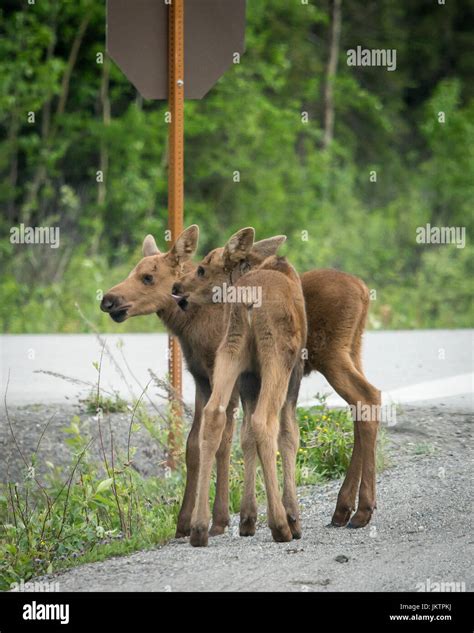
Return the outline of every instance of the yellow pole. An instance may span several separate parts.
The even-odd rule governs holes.
[[[173,0],[169,6],[169,39],[168,48],[169,70],[169,109],[171,116],[169,131],[168,194],[168,206],[169,228],[171,232],[172,244],[183,230],[184,182],[184,0]],[[179,400],[173,397],[171,405],[171,418],[168,441],[168,465],[171,469],[176,467],[176,453],[181,432],[182,409]],[[171,384],[178,398],[182,398],[182,367],[181,350],[177,338],[169,335],[169,373]]]

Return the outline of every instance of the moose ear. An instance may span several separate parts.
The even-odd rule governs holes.
[[[247,257],[254,243],[255,231],[252,227],[248,227],[242,229],[237,232],[229,239],[224,248],[223,256],[225,267],[232,267],[239,262]]]
[[[175,257],[178,263],[182,263],[192,258],[197,248],[199,239],[199,227],[196,225],[192,225],[185,229],[177,239],[169,254]]]
[[[143,243],[142,250],[144,257],[149,256],[161,253],[160,252],[157,246],[154,238],[152,235],[148,234],[145,238]]]
[[[262,240],[255,242],[252,249],[252,253],[258,255],[264,259],[270,256],[275,255],[279,247],[286,241],[287,237],[284,235],[279,235],[273,237]]]

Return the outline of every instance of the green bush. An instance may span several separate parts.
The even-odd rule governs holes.
[[[334,81],[334,139],[323,148],[326,103],[324,95],[332,22],[330,2],[304,5],[286,0],[261,0],[247,4],[246,51],[239,64],[233,64],[204,99],[185,101],[185,224],[198,223],[201,230],[201,255],[220,245],[239,227],[253,225],[259,239],[283,232],[289,236],[285,251],[301,272],[317,267],[334,267],[361,277],[378,295],[373,303],[371,326],[387,328],[464,327],[473,323],[466,296],[466,278],[472,271],[473,249],[469,242],[462,256],[450,245],[435,248],[415,243],[415,227],[428,223],[438,226],[464,226],[472,236],[474,115],[468,3],[447,3],[442,11],[427,11],[423,3],[396,3],[385,0],[371,4],[369,20],[361,3],[349,2],[343,7],[338,69]],[[105,32],[105,3],[82,0],[58,8],[57,0],[41,0],[25,12],[21,3],[7,3],[0,15],[0,214],[0,324],[5,333],[87,332],[75,308],[76,302],[100,331],[116,332],[155,331],[162,326],[154,315],[115,324],[98,307],[101,292],[123,279],[138,259],[140,243],[146,233],[154,233],[162,249],[167,225],[167,103],[142,99],[114,62],[96,63],[96,52],[103,51]],[[356,41],[378,50],[389,41],[398,52],[400,64],[393,74],[377,67],[348,67],[346,52]],[[9,231],[17,225],[60,227],[60,247],[9,244]],[[72,68],[70,51],[77,47],[77,57]],[[83,39],[79,38],[84,18],[87,22]],[[35,112],[34,124],[25,114]],[[99,168],[104,182],[96,181]]]

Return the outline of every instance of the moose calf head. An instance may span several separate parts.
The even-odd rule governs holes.
[[[152,235],[147,235],[143,243],[143,257],[131,272],[126,279],[109,290],[104,296],[100,306],[102,311],[109,313],[112,319],[118,323],[125,321],[128,317],[155,313],[165,308],[170,301],[170,296],[173,285],[181,275],[188,273],[193,267],[191,260],[196,250],[199,237],[199,230],[197,225],[191,225],[180,235],[171,249],[165,253],[160,252]]]
[[[184,275],[173,285],[172,292],[174,298],[182,309],[186,309],[188,303],[203,304],[210,304],[214,302],[214,297],[218,288],[234,285],[241,276],[250,270],[258,267],[266,258],[275,254],[281,244],[286,241],[286,236],[281,235],[254,242],[255,232],[251,226],[237,231],[228,241],[224,247],[217,248],[210,252],[197,266],[194,270]]]

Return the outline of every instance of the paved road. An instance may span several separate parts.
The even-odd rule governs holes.
[[[473,591],[472,471],[470,415],[457,412],[441,413],[436,409],[406,408],[398,424],[389,430],[394,465],[378,476],[378,509],[370,526],[360,530],[326,527],[330,519],[340,482],[334,481],[322,486],[309,487],[300,491],[303,531],[302,540],[281,544],[274,543],[262,515],[255,538],[238,537],[238,518],[234,517],[229,531],[225,535],[211,538],[209,548],[193,549],[186,539],[175,540],[161,548],[103,562],[85,565],[47,578],[49,582],[58,582],[61,591],[341,591],[433,591],[438,583],[455,583],[458,590]],[[420,443],[426,447],[428,442],[427,454],[419,454]]]
[[[429,330],[419,331],[370,332],[366,334],[364,349],[364,365],[368,379],[384,392],[386,399],[401,403],[419,404],[423,406],[434,404],[462,411],[472,410],[473,356],[473,330]],[[3,395],[9,371],[8,402],[12,405],[64,402],[65,398],[76,400],[78,393],[86,394],[88,389],[35,371],[46,370],[60,373],[88,382],[95,383],[98,375],[92,364],[100,358],[100,345],[94,335],[8,335],[0,338],[1,378],[1,390]],[[121,359],[117,343],[123,341],[123,351],[133,373],[143,386],[149,381],[148,368],[152,369],[163,379],[167,371],[166,353],[167,337],[163,334],[130,334],[124,336],[106,335],[107,342],[120,363],[129,382],[138,395],[140,391]],[[125,397],[129,396],[129,390],[114,366],[105,357],[101,381],[104,388],[118,391]],[[318,392],[333,393],[323,377],[314,373],[303,381],[300,398],[301,403],[311,401]],[[187,370],[184,376],[184,393],[186,401],[193,402],[193,381]],[[330,404],[341,404],[341,400],[333,395]]]

